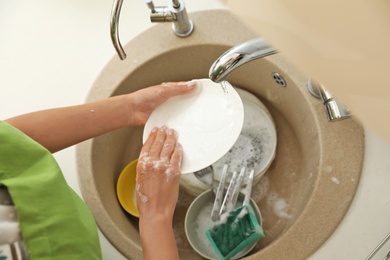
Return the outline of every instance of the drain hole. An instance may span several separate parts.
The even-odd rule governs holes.
[[[272,75],[273,78],[276,83],[282,87],[286,87],[287,85],[286,81],[284,79],[279,73],[275,72],[273,72]]]

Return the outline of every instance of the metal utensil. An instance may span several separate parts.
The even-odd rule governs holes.
[[[227,208],[227,204],[231,199],[231,198],[233,191],[234,186],[236,182],[237,177],[237,173],[238,172],[234,171],[231,179],[227,190],[223,201],[222,204],[220,211],[220,215],[221,215],[226,212]]]
[[[242,167],[239,174],[237,179],[234,185],[232,193],[227,202],[226,207],[226,212],[229,212],[235,209],[239,193],[242,185],[242,181],[244,177],[245,173],[245,167]]]
[[[195,177],[199,180],[207,185],[212,186],[214,181],[214,171],[212,165],[209,166],[201,170],[194,172]]]
[[[214,192],[216,195],[213,206],[211,214],[211,218],[214,222],[218,220],[219,220],[220,214],[220,210],[222,203],[222,199],[225,187],[225,182],[227,174],[227,170],[228,166],[225,164],[223,168],[223,169],[218,187]]]
[[[245,195],[243,203],[243,205],[249,204],[250,203],[252,188],[253,181],[254,175],[254,170],[252,169],[248,177],[245,189],[244,191]]]

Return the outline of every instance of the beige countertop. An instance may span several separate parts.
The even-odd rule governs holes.
[[[0,84],[0,120],[20,114],[53,107],[73,105],[83,103],[96,77],[109,60],[115,53],[109,37],[109,22],[112,0],[94,1],[90,0],[78,1],[38,1],[5,0],[0,3],[0,67],[1,71]],[[390,188],[390,147],[366,126],[366,152],[362,178],[352,205],[343,221],[328,241],[314,254],[310,259],[364,259],[390,231]],[[152,25],[149,22],[148,11],[143,1],[124,1],[120,24],[121,39],[124,44]],[[74,146],[54,154],[70,186],[80,194],[77,178]],[[188,12],[221,7],[218,2],[202,0],[193,1],[187,0]],[[101,236],[104,259],[125,259]],[[380,253],[383,260],[384,253],[390,250],[390,242]],[[156,2],[156,4],[167,4],[164,2]]]

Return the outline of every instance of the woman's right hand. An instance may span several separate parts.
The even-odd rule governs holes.
[[[178,253],[175,239],[172,227],[173,216],[178,198],[180,174],[181,174],[180,168],[182,159],[182,148],[177,142],[177,136],[174,130],[164,127],[160,128],[154,128],[151,132],[141,151],[137,166],[136,190],[137,192],[137,205],[140,217],[140,232],[144,256],[144,259],[165,259],[169,260],[178,259]]]

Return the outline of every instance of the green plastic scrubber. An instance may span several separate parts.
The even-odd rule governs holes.
[[[245,205],[221,216],[221,222],[206,231],[206,235],[214,249],[221,259],[229,259],[246,248],[252,245],[265,236],[263,230],[259,224],[252,208],[249,204],[245,204]]]

